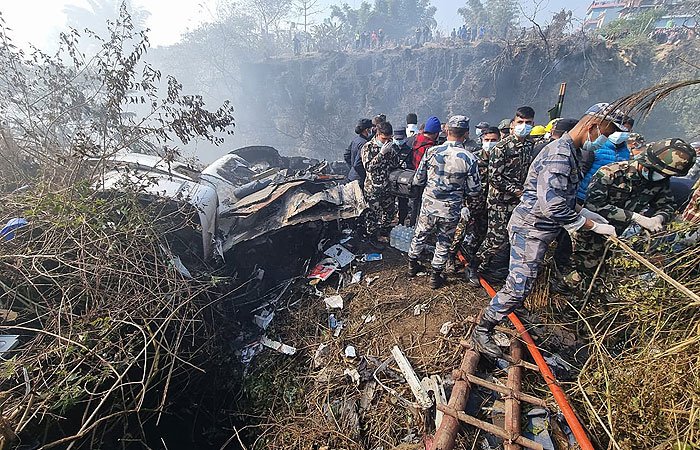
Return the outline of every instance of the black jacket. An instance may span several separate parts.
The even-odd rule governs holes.
[[[344,154],[344,159],[350,168],[346,178],[350,181],[358,180],[362,186],[366,177],[366,173],[361,158],[361,150],[363,146],[368,140],[367,138],[361,135],[357,135],[351,142]]]

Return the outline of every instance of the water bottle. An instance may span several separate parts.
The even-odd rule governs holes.
[[[328,325],[329,329],[333,331],[334,330],[337,328],[337,320],[335,316],[335,314],[330,314],[328,317]]]
[[[395,248],[397,247],[396,242],[396,238],[398,230],[398,226],[394,227],[393,227],[390,232],[390,246]]]

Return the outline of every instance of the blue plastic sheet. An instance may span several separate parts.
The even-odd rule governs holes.
[[[5,226],[0,231],[0,239],[7,241],[14,239],[16,230],[23,227],[28,225],[28,221],[23,218],[14,218],[9,220]]]

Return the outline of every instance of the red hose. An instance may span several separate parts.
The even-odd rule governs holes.
[[[582,450],[593,450],[594,448],[585,431],[579,421],[564,392],[558,383],[532,338],[527,331],[515,313],[511,313],[507,316],[513,324],[525,343],[555,399],[565,418],[577,442]],[[492,287],[482,278],[480,278],[481,285],[486,290],[490,297],[494,297],[496,293]]]

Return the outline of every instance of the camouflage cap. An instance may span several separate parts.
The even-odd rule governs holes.
[[[484,129],[485,129],[490,127],[490,124],[488,122],[482,121],[477,124],[475,128]]]
[[[501,121],[498,126],[499,130],[509,129],[512,119],[508,119],[506,118]]]
[[[448,128],[465,129],[469,129],[469,118],[463,115],[457,115],[450,117],[447,124]]]
[[[685,176],[693,165],[696,157],[694,149],[683,140],[676,138],[649,143],[644,150],[639,156],[639,161],[641,165],[654,170],[668,176]]]

